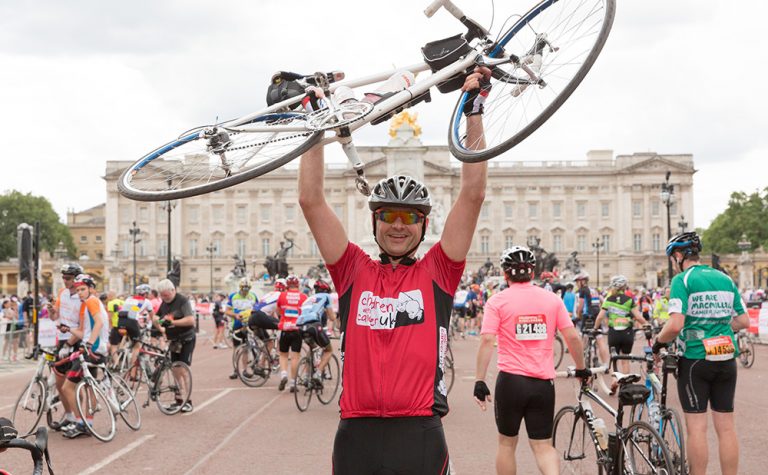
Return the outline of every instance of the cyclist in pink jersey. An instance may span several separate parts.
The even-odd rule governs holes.
[[[496,465],[498,474],[516,474],[515,454],[521,421],[525,420],[529,441],[541,473],[550,474],[560,473],[558,455],[551,443],[555,400],[554,383],[553,341],[557,330],[562,334],[576,365],[578,378],[586,379],[591,375],[584,365],[582,343],[562,300],[555,294],[535,285],[531,282],[535,265],[535,256],[527,247],[517,246],[503,251],[501,262],[508,288],[490,298],[485,306],[485,316],[481,331],[482,339],[478,353],[474,396],[482,411],[486,410],[486,402],[492,402],[491,393],[484,381],[497,337],[498,341],[498,374],[495,392],[495,414],[499,437]]]

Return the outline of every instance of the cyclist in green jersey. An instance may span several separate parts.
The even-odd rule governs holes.
[[[637,322],[647,327],[648,323],[640,313],[632,297],[627,295],[628,279],[622,275],[616,275],[611,278],[609,294],[604,301],[595,323],[595,328],[600,329],[603,321],[608,320],[608,344],[611,351],[620,354],[631,354],[634,341],[634,327]],[[619,370],[626,374],[629,370],[629,361],[619,361]],[[611,395],[618,389],[618,381],[614,380],[611,387]]]
[[[738,472],[739,447],[735,430],[733,413],[737,371],[735,357],[738,353],[733,332],[748,327],[749,321],[745,306],[733,281],[723,273],[700,263],[701,241],[696,232],[686,232],[673,237],[667,245],[666,252],[678,274],[672,279],[669,306],[670,316],[653,346],[654,354],[676,337],[680,348],[684,351],[678,367],[678,394],[685,416],[687,432],[687,449],[691,475],[706,474],[708,458],[707,433],[707,407],[711,405],[713,422],[718,436],[721,474],[734,474]]]

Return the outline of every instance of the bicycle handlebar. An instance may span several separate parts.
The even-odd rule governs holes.
[[[460,20],[465,17],[464,13],[455,5],[449,0],[435,0],[424,10],[424,14],[430,19],[441,7],[443,7],[456,18]]]
[[[570,378],[575,377],[575,373],[576,369],[574,366],[570,366],[564,371],[559,371],[555,373],[556,377],[565,378]],[[604,373],[607,367],[604,366],[599,366],[601,367],[589,368],[589,371],[594,375],[600,373]]]
[[[42,475],[43,471],[43,461],[44,455],[48,466],[49,474],[53,475],[53,472],[47,448],[48,436],[47,428],[43,427],[39,427],[36,432],[34,444],[22,438],[16,438],[9,441],[2,445],[2,448],[17,448],[29,451],[34,463],[33,475]]]

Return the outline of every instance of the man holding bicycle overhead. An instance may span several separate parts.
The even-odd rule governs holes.
[[[499,437],[496,465],[497,474],[516,474],[515,455],[521,423],[524,419],[530,445],[542,474],[559,474],[558,454],[551,442],[555,403],[553,342],[557,331],[561,332],[576,365],[576,375],[586,380],[592,374],[585,369],[581,337],[575,329],[561,297],[532,283],[536,260],[534,254],[525,246],[515,246],[503,252],[500,261],[508,288],[491,297],[485,305],[485,315],[481,331],[482,337],[478,352],[474,398],[482,410],[486,411],[486,402],[492,402],[491,393],[484,380],[498,336],[498,375],[495,391],[495,414]]]
[[[749,319],[735,283],[725,274],[700,263],[701,241],[696,232],[686,232],[673,237],[668,243],[666,253],[678,274],[672,279],[668,321],[664,326],[653,346],[654,354],[676,338],[683,353],[678,365],[678,394],[685,416],[687,431],[687,457],[691,475],[705,474],[708,461],[707,428],[707,408],[711,406],[714,425],[718,436],[721,474],[738,474],[739,449],[733,417],[737,372],[735,357],[738,353],[734,331],[749,327]]]
[[[334,444],[333,473],[337,475],[389,473],[410,474],[446,474],[449,470],[448,452],[440,418],[448,413],[447,394],[443,373],[453,295],[460,281],[485,193],[488,163],[463,164],[459,194],[447,218],[440,242],[427,251],[423,258],[416,259],[415,254],[426,232],[431,204],[429,192],[424,185],[411,177],[399,175],[382,180],[374,186],[369,201],[374,236],[381,252],[381,260],[372,260],[361,248],[350,242],[341,223],[324,196],[324,161],[322,147],[315,147],[302,156],[299,172],[299,199],[301,207],[338,292],[343,370],[340,404],[341,418]],[[471,93],[466,106],[468,143],[484,146],[482,115],[484,98],[490,88],[490,70],[484,68],[468,75],[462,89]]]

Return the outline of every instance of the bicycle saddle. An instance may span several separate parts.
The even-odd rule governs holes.
[[[617,371],[612,374],[617,380],[620,385],[626,384],[630,384],[638,382],[641,380],[641,375],[633,373],[625,374]]]

